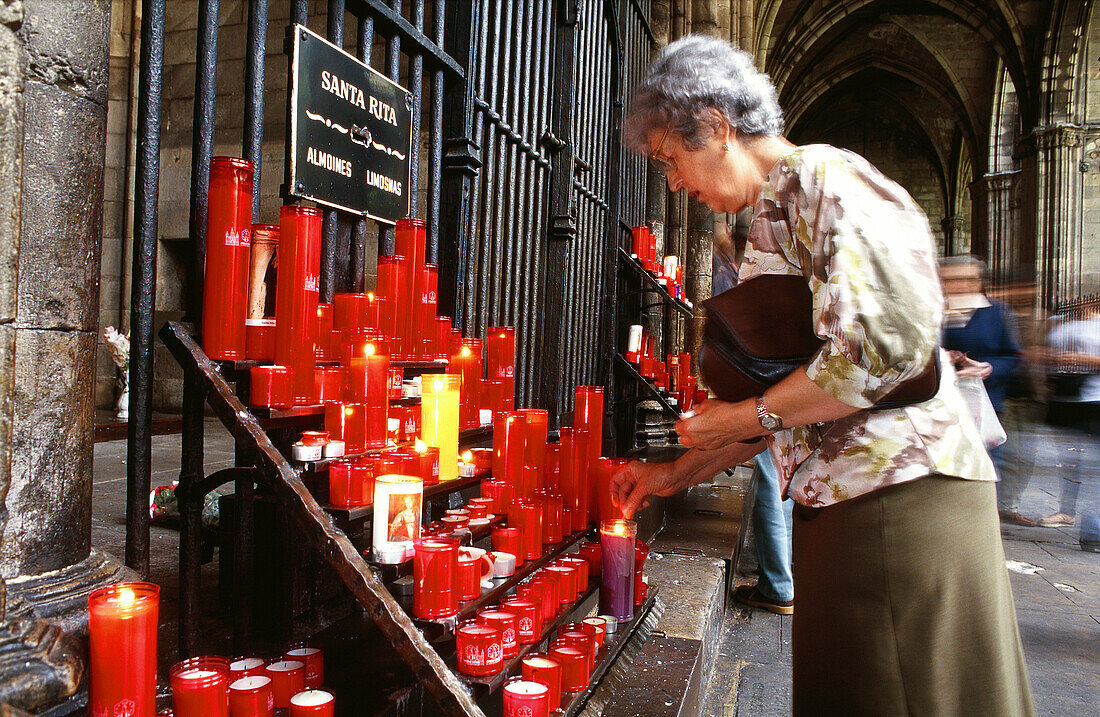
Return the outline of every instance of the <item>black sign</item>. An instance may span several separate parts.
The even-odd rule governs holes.
[[[403,88],[307,28],[295,24],[291,65],[290,195],[390,223],[409,215],[409,196],[411,117],[411,96]]]

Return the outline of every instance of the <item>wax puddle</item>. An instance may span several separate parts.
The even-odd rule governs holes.
[[[1076,593],[1081,591],[1075,587],[1071,585],[1062,583],[1052,583],[1054,587],[1064,592],[1069,593]]]
[[[1045,568],[1021,561],[1011,560],[1005,560],[1006,568],[1019,574],[1033,575],[1046,570]]]

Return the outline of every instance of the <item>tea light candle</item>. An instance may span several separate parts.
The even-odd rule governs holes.
[[[375,477],[372,541],[375,557],[380,562],[401,562],[411,555],[414,541],[419,538],[423,487],[423,479],[413,476],[388,474]]]
[[[612,634],[618,631],[618,620],[613,615],[604,615],[597,616],[601,618],[605,621],[606,634]]]
[[[181,661],[170,669],[170,680],[174,714],[178,717],[228,717],[229,708],[227,690],[229,674],[229,661],[222,657],[210,656],[202,656]]]
[[[122,704],[132,704],[136,714],[149,715],[155,708],[157,649],[157,631],[159,607],[159,586],[152,583],[119,583],[98,589],[88,596],[90,691],[89,701],[92,714],[102,713],[111,714]]]
[[[514,574],[517,562],[517,558],[515,554],[507,552],[493,550],[494,562],[494,569],[493,576],[496,578],[508,577]]]
[[[344,456],[346,452],[346,445],[344,441],[340,439],[330,439],[322,448],[322,457],[326,459],[331,458],[338,458]]]
[[[274,710],[274,699],[271,679],[263,675],[253,675],[244,677],[231,681],[228,694],[230,717],[272,717]]]
[[[295,694],[290,700],[290,717],[333,717],[335,701],[333,695],[325,690],[310,689]]]
[[[588,675],[586,655],[582,648],[556,641],[551,643],[550,658],[561,665],[561,687],[562,691],[573,693],[583,690],[588,685]]]
[[[462,673],[475,676],[493,675],[501,671],[503,662],[503,649],[501,643],[501,634],[499,629],[478,623],[467,623],[456,630],[456,650],[459,669]]]
[[[236,681],[246,677],[263,676],[266,663],[264,659],[256,656],[243,656],[233,659],[230,663],[230,675],[229,679],[231,684]]]
[[[531,653],[522,660],[522,678],[545,685],[548,690],[549,703],[548,707],[551,712],[560,708],[561,678],[562,671],[561,664],[545,653]]]
[[[503,690],[503,717],[549,717],[549,688],[542,683],[526,680],[520,677],[509,680],[505,683]]]
[[[633,618],[633,593],[635,550],[637,526],[634,521],[625,519],[616,519],[602,522],[600,526],[601,566],[600,611],[614,616],[620,621],[626,621]]]
[[[324,682],[324,654],[322,649],[314,645],[304,644],[297,644],[287,650],[284,656],[284,660],[299,661],[305,663],[305,685],[309,688],[320,687]]]
[[[323,454],[323,445],[308,445],[299,441],[292,444],[291,449],[291,457],[295,460],[301,462],[306,462],[317,461],[321,459]]]
[[[432,374],[425,376],[423,383],[423,395],[421,403],[421,427],[422,439],[429,445],[439,449],[440,475],[440,482],[452,480],[458,477],[459,392],[460,376],[445,374]]]
[[[275,708],[286,709],[289,705],[291,697],[305,689],[305,663],[295,660],[286,660],[270,663],[266,669],[266,676],[271,679]]]

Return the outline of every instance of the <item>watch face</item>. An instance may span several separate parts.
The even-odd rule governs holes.
[[[763,427],[768,430],[776,430],[781,427],[782,423],[780,418],[770,413],[765,415],[761,422]]]

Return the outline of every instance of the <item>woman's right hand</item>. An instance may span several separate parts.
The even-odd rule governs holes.
[[[616,473],[611,479],[611,495],[613,504],[619,509],[625,518],[632,518],[635,512],[647,504],[647,498],[652,495],[671,496],[686,486],[690,482],[676,475],[673,469],[674,463],[649,463],[638,461],[631,461]]]

